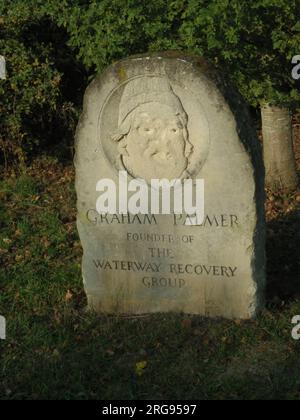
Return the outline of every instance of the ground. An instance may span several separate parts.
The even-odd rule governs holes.
[[[280,399],[300,399],[300,363],[299,356],[300,342],[291,338],[292,318],[300,313],[300,267],[299,256],[300,234],[300,190],[288,194],[283,191],[268,195],[266,210],[268,222],[267,255],[267,274],[268,280],[266,309],[256,320],[244,322],[206,319],[181,315],[159,315],[140,317],[103,317],[85,312],[86,302],[80,273],[81,249],[76,230],[75,213],[74,171],[72,165],[63,165],[50,157],[40,157],[21,173],[10,172],[0,183],[0,313],[7,318],[7,341],[0,341],[0,399]],[[297,162],[300,170],[300,136],[296,136]]]

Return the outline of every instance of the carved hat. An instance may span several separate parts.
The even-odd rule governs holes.
[[[129,82],[124,89],[119,108],[119,127],[122,125],[129,114],[141,105],[149,103],[157,103],[170,106],[174,111],[175,115],[179,115],[183,118],[185,125],[187,122],[187,117],[180,100],[173,91],[168,81],[165,77],[155,76],[146,76],[134,79]]]

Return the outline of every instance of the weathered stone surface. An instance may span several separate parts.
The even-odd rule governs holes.
[[[263,291],[265,282],[264,173],[260,147],[246,109],[239,96],[201,59],[176,53],[165,53],[129,58],[114,64],[92,82],[86,91],[83,112],[76,133],[76,185],[78,200],[78,228],[84,252],[82,267],[84,283],[90,307],[98,311],[113,313],[131,313],[135,314],[172,311],[230,318],[249,318],[255,315],[263,303]],[[184,215],[99,215],[96,210],[96,202],[99,194],[96,190],[96,183],[103,178],[113,179],[118,185],[118,171],[126,171],[130,179],[140,177],[150,183],[151,178],[205,179],[205,219],[201,226],[187,226]]]

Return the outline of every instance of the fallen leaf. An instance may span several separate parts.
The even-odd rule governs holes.
[[[135,372],[137,376],[142,376],[146,367],[147,367],[147,361],[142,361],[137,363],[136,362],[135,371]]]
[[[65,301],[67,302],[71,301],[73,297],[73,293],[69,290],[68,290],[65,296]]]

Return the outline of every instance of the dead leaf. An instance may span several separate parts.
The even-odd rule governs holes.
[[[65,296],[65,301],[67,302],[71,301],[73,297],[73,293],[69,290],[68,290]]]
[[[144,371],[147,366],[147,361],[143,361],[136,363],[135,370],[136,375],[140,377],[141,376],[144,374]]]

